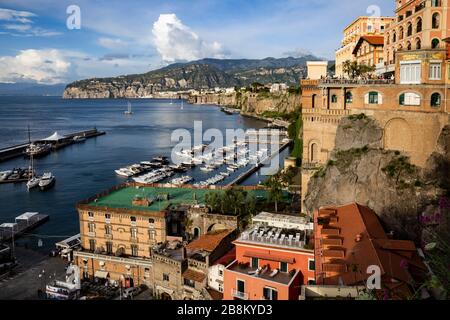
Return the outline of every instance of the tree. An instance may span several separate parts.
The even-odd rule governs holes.
[[[281,175],[282,174],[278,173],[269,178],[265,183],[265,185],[269,190],[269,201],[274,202],[275,206],[275,212],[278,212],[278,202],[282,201],[283,197],[283,185]]]
[[[354,78],[358,76],[367,74],[375,71],[375,67],[374,66],[370,66],[363,64],[358,64],[357,61],[352,61],[348,60],[343,63],[343,72],[349,76],[350,78]]]

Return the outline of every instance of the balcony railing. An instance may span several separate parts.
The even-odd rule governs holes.
[[[319,85],[381,85],[394,84],[394,80],[392,79],[322,79],[319,81]]]
[[[305,115],[311,114],[325,116],[343,116],[350,115],[350,110],[346,109],[331,109],[309,108],[305,108],[307,109],[302,109],[302,113]]]
[[[237,289],[232,289],[232,296],[239,299],[244,300],[248,300],[249,295],[248,294],[248,293],[238,291]]]

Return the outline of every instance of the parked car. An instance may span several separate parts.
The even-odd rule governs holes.
[[[132,298],[140,293],[140,288],[138,287],[130,287],[132,288],[127,288],[123,290],[122,295],[123,298],[128,299],[132,299]]]

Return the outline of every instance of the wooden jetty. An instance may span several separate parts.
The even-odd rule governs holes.
[[[15,222],[11,223],[4,223],[0,225],[0,241],[5,242],[11,240],[14,234],[14,240],[22,236],[26,233],[36,228],[49,220],[49,216],[35,212],[27,212],[15,218]]]
[[[57,150],[67,146],[75,143],[73,139],[76,135],[77,136],[83,137],[87,139],[92,138],[106,134],[107,133],[103,131],[99,131],[95,129],[88,130],[72,133],[65,135],[63,140],[52,143],[53,145],[52,149]],[[23,156],[25,153],[25,151],[29,145],[28,143],[21,144],[12,146],[0,149],[0,162]],[[40,140],[36,140],[33,142],[40,142],[45,141],[42,139]]]

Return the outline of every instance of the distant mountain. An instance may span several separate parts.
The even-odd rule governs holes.
[[[65,84],[47,85],[32,83],[13,83],[15,84],[7,83],[0,83],[0,95],[9,95],[32,96],[61,96],[64,91],[66,86]]]
[[[204,89],[218,87],[246,86],[254,82],[259,82],[265,84],[279,82],[286,83],[290,85],[297,85],[299,80],[306,72],[306,61],[316,61],[321,59],[313,56],[305,56],[298,58],[291,57],[276,59],[277,58],[253,59],[205,59],[184,63],[175,63],[160,69],[141,74],[129,75],[112,78],[97,78],[77,81],[68,85],[64,93],[64,98],[132,98],[149,96],[158,91],[169,91],[193,89]]]

